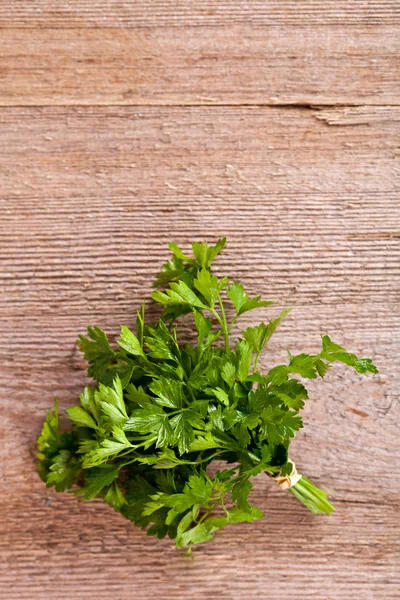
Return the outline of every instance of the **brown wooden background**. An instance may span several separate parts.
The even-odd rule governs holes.
[[[242,599],[386,600],[400,598],[399,435],[399,261],[400,3],[392,0],[337,1],[165,0],[121,2],[114,0],[0,0],[0,154],[1,356],[0,599],[15,600]],[[151,279],[165,257],[167,243],[173,239],[187,248],[191,240],[227,235],[229,247],[219,262],[219,269],[243,280],[250,290],[280,302],[268,314],[274,316],[282,305],[295,307],[264,360],[265,367],[283,358],[285,349],[315,351],[324,332],[359,354],[373,357],[381,370],[378,376],[361,377],[337,367],[324,383],[313,383],[305,415],[306,429],[296,437],[292,454],[301,469],[329,492],[338,511],[329,518],[314,516],[267,480],[257,481],[253,499],[266,511],[264,522],[228,528],[189,558],[169,543],[148,538],[101,502],[86,503],[45,489],[35,471],[34,444],[44,416],[57,393],[63,408],[74,403],[85,378],[84,365],[74,349],[75,338],[90,322],[116,334],[120,323],[133,324],[135,308],[149,295]]]

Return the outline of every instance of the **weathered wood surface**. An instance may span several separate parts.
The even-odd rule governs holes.
[[[0,29],[0,105],[91,105],[272,104],[399,104],[400,42],[398,31],[392,26],[353,28],[345,24],[341,28],[319,26],[302,30],[295,26],[269,27],[227,24],[224,28],[216,28],[84,29]]]
[[[122,600],[151,598],[285,600],[309,597],[318,600],[397,600],[400,586],[399,369],[400,202],[398,197],[399,177],[398,3],[391,2],[302,2],[298,14],[282,2],[101,2],[5,2],[0,10],[0,120],[0,366],[1,456],[0,501],[0,600]],[[365,378],[336,367],[325,382],[312,382],[305,417],[306,427],[295,440],[292,455],[302,470],[328,491],[338,511],[329,518],[314,516],[269,481],[257,481],[253,499],[267,512],[265,521],[228,528],[188,558],[165,541],[148,538],[101,502],[87,503],[46,489],[35,472],[34,445],[45,413],[57,393],[63,408],[74,403],[85,378],[84,365],[73,344],[89,322],[117,335],[120,323],[133,324],[135,308],[149,295],[151,280],[165,257],[166,245],[172,238],[187,248],[191,239],[214,239],[227,234],[229,246],[218,262],[220,270],[243,280],[250,290],[280,302],[260,315],[275,315],[282,305],[296,308],[270,346],[264,368],[284,359],[286,349],[316,351],[320,333],[327,333],[359,354],[373,356],[381,372]]]
[[[223,229],[225,219],[241,210],[245,216],[254,216],[253,229],[260,225],[256,217],[256,210],[269,212],[263,201],[266,195],[273,201],[280,218],[285,214],[283,205],[291,198],[300,212],[316,195],[319,199],[314,208],[314,216],[320,227],[330,225],[319,216],[328,209],[322,199],[332,197],[343,206],[343,193],[357,194],[366,211],[372,201],[376,207],[373,217],[384,222],[389,232],[392,224],[392,215],[383,211],[379,203],[396,206],[400,171],[399,154],[400,107],[352,107],[321,109],[265,107],[142,107],[138,108],[114,107],[53,108],[5,108],[1,110],[2,120],[0,164],[3,173],[2,192],[5,197],[33,199],[28,210],[53,209],[46,199],[64,199],[64,210],[69,211],[69,203],[81,198],[98,199],[106,214],[114,199],[122,196],[126,200],[125,213],[152,209],[148,200],[158,198],[165,212],[178,214],[174,202],[180,199],[186,207],[180,218],[185,221],[200,208],[194,200],[202,200],[208,204],[204,219]],[[218,198],[234,197],[238,205],[229,210],[230,202],[224,207],[217,222],[210,211]],[[152,227],[165,228],[167,221],[153,216]],[[365,233],[374,234],[368,219],[363,225]],[[74,217],[80,227],[79,211]],[[277,235],[287,235],[284,227]],[[83,203],[89,213],[92,205]],[[196,235],[203,233],[199,224]],[[348,232],[357,237],[361,232]],[[167,238],[172,231],[166,228]],[[42,199],[40,206],[34,199]]]
[[[294,25],[300,28],[307,28],[314,25],[333,27],[348,24],[353,26],[366,25],[370,27],[379,24],[398,25],[400,18],[399,3],[392,0],[364,0],[360,1],[342,0],[299,0],[294,3],[280,0],[203,0],[199,2],[195,0],[138,0],[127,2],[116,0],[23,0],[2,0],[0,7],[0,27],[77,27],[82,28],[105,27],[141,27],[172,26],[176,27],[223,26],[233,23],[259,25]]]

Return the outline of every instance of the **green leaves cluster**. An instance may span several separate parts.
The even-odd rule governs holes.
[[[85,388],[80,396],[80,404],[66,410],[74,429],[66,434],[59,431],[57,402],[48,414],[38,441],[39,473],[48,486],[55,486],[57,491],[74,488],[74,492],[88,501],[99,496],[150,535],[170,536],[180,548],[210,540],[218,530],[231,523],[250,522],[263,516],[260,510],[250,504],[251,478],[263,472],[271,476],[290,473],[291,465],[288,456],[290,441],[303,425],[299,413],[309,395],[302,380],[325,376],[332,363],[341,362],[361,373],[377,371],[370,359],[360,359],[323,335],[321,352],[317,355],[301,354],[289,357],[287,364],[275,366],[267,374],[258,371],[258,358],[289,311],[285,310],[276,318],[244,330],[233,346],[232,331],[238,319],[249,311],[274,304],[258,296],[250,297],[241,284],[212,274],[212,262],[225,245],[225,238],[213,246],[206,243],[193,243],[193,256],[188,256],[175,244],[169,244],[173,255],[157,277],[153,300],[161,305],[163,313],[157,323],[145,324],[145,306],[138,311],[135,332],[123,324],[116,348],[111,345],[105,333],[97,327],[89,328],[87,336],[79,336],[78,345],[89,364],[88,372],[96,384]],[[178,339],[177,319],[190,312],[197,337],[193,345]],[[313,504],[310,481],[307,490],[294,494],[316,513],[323,504]],[[216,459],[232,466],[211,476],[207,467]]]

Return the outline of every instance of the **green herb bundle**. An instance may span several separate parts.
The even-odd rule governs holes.
[[[181,548],[211,540],[218,530],[231,523],[250,522],[264,517],[261,509],[250,504],[251,478],[264,473],[286,488],[314,513],[330,513],[333,509],[325,494],[303,476],[298,475],[288,455],[290,441],[303,424],[299,413],[309,395],[302,380],[324,377],[334,361],[353,367],[359,373],[378,372],[370,359],[358,358],[323,335],[321,353],[289,355],[287,364],[275,366],[266,374],[258,370],[259,356],[289,310],[284,310],[277,318],[244,330],[234,346],[230,340],[240,317],[249,311],[274,304],[259,297],[250,298],[240,283],[213,275],[211,265],[226,243],[222,238],[214,247],[202,242],[192,244],[193,256],[187,256],[173,243],[169,247],[173,254],[157,277],[155,286],[165,290],[152,293],[153,300],[162,306],[163,312],[157,323],[146,325],[144,304],[137,314],[136,334],[123,325],[117,349],[111,346],[104,332],[97,327],[89,328],[87,337],[79,336],[78,345],[89,364],[88,374],[97,382],[95,386],[86,386],[80,397],[80,405],[66,410],[73,427],[71,432],[59,432],[57,401],[48,414],[38,441],[39,472],[43,480],[58,491],[74,488],[74,493],[88,500],[101,497],[136,525],[161,538],[167,535]],[[192,315],[197,338],[195,344],[183,343],[177,324],[184,314]],[[212,475],[208,467],[215,460],[224,462],[228,466]]]

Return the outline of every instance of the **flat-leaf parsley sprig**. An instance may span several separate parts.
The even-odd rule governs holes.
[[[218,530],[231,523],[250,522],[264,517],[261,510],[249,502],[253,476],[265,473],[290,492],[314,513],[330,513],[333,509],[326,494],[298,473],[288,454],[291,440],[303,425],[299,414],[309,396],[303,380],[324,377],[333,362],[345,363],[359,373],[378,372],[371,360],[351,354],[324,334],[319,354],[289,354],[288,362],[263,373],[258,369],[259,357],[289,310],[285,310],[276,318],[244,330],[235,344],[231,343],[232,334],[242,314],[274,304],[257,296],[251,298],[241,284],[226,277],[219,278],[212,273],[211,265],[226,243],[222,238],[215,246],[197,242],[192,245],[193,256],[188,256],[175,244],[168,245],[173,254],[156,278],[153,300],[162,306],[163,312],[157,323],[146,323],[144,304],[137,313],[136,334],[123,324],[117,347],[113,347],[102,329],[88,327],[88,336],[79,336],[78,345],[89,364],[88,373],[97,383],[93,386],[86,386],[80,396],[80,405],[67,409],[73,431],[61,433],[59,429],[57,402],[48,414],[38,441],[39,473],[48,486],[53,486],[60,492],[71,488],[86,500],[101,497],[136,525],[161,538],[167,535],[181,548],[211,540]],[[192,313],[197,340],[194,345],[184,342],[178,334],[180,316]],[[208,467],[215,460],[226,462],[227,467],[211,475]]]

